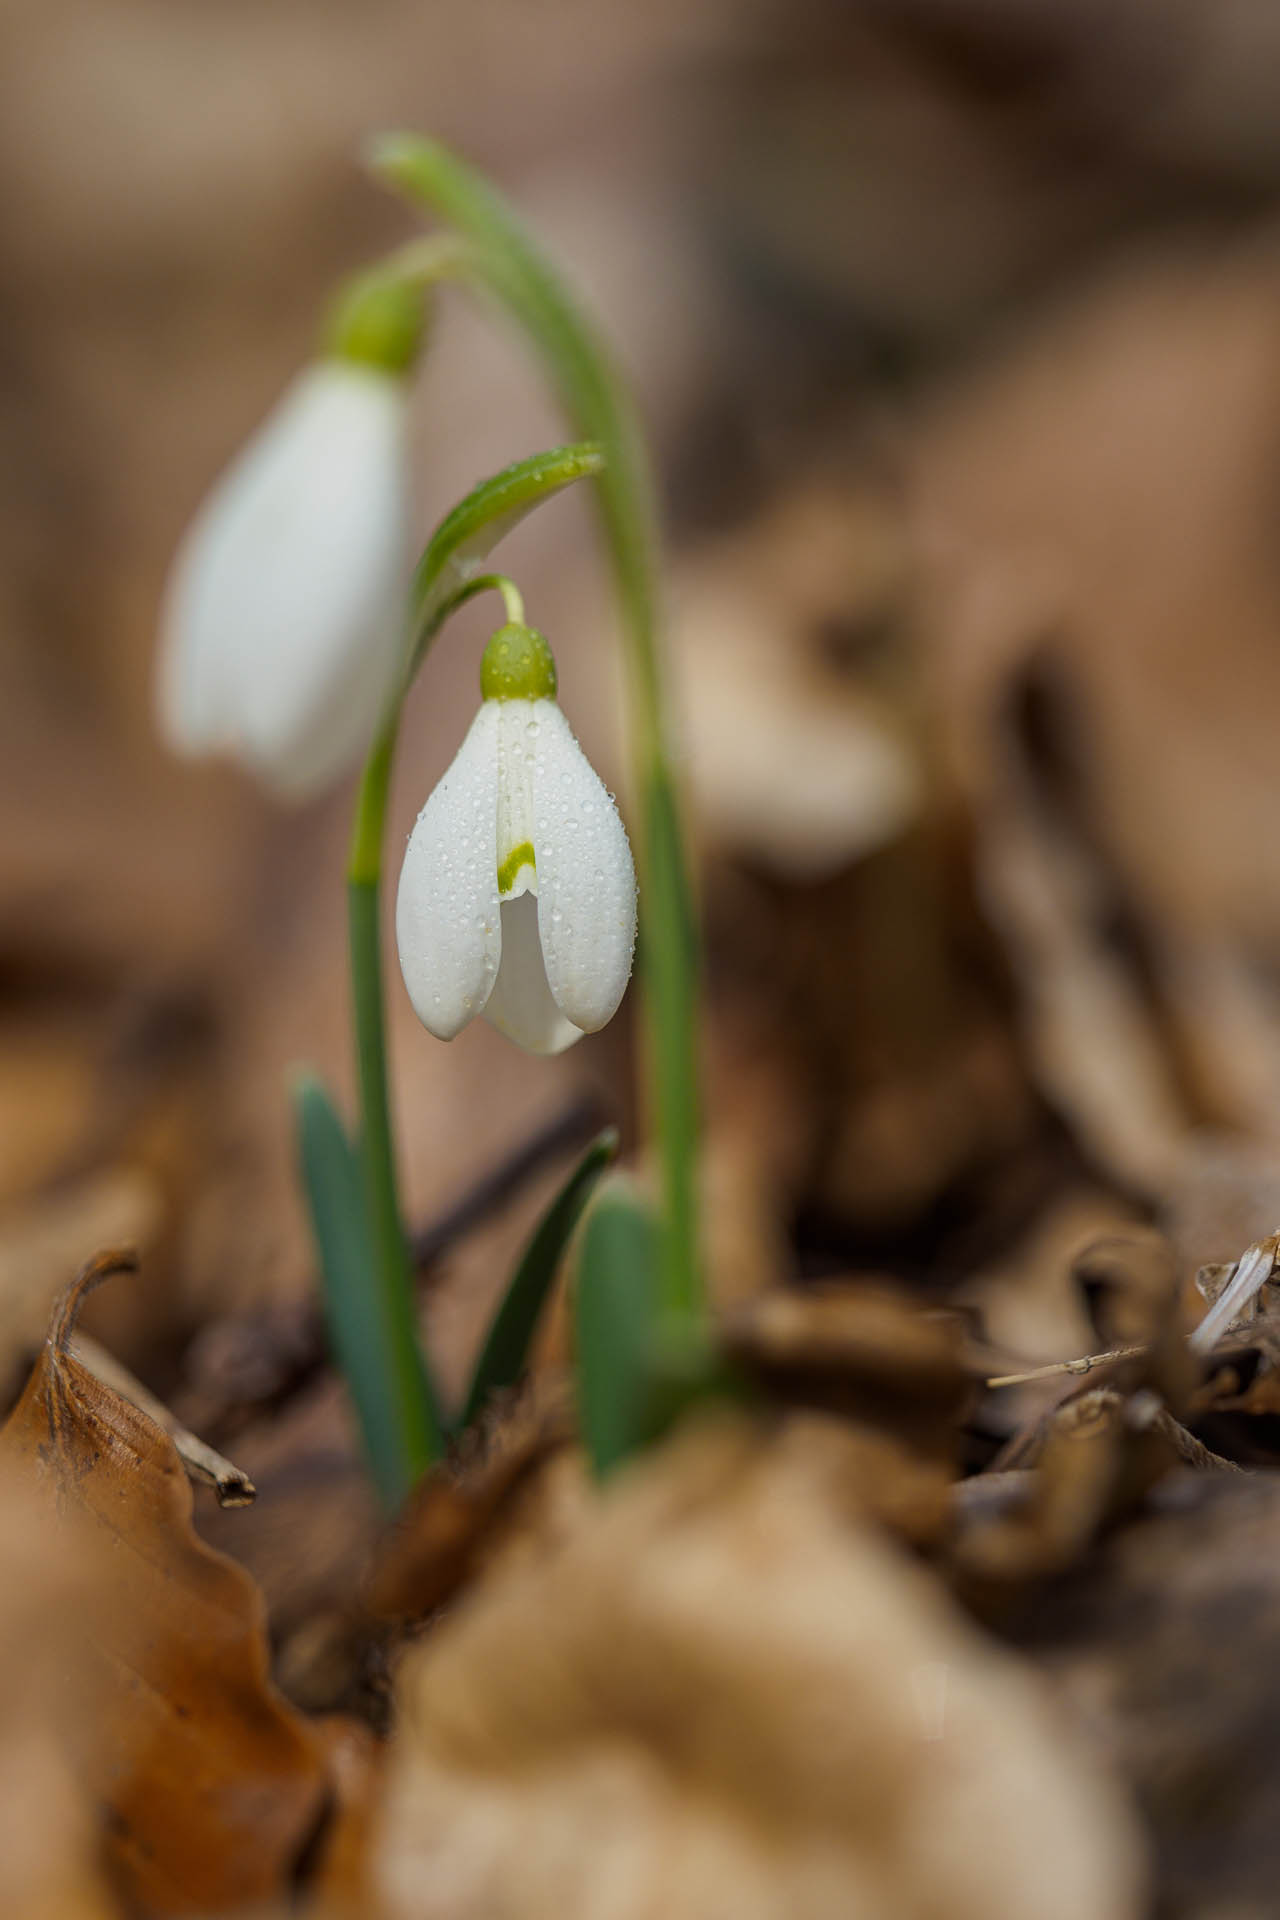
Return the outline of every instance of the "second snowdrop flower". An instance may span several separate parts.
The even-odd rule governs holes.
[[[629,979],[636,928],[636,882],[628,838],[613,801],[585,757],[556,701],[556,671],[547,642],[534,630],[514,621],[493,635],[481,666],[482,705],[455,759],[421,813],[410,837],[397,900],[397,937],[402,971],[415,1010],[428,1030],[450,1040],[479,1012],[519,1045],[534,1053],[557,1053],[612,1018]]]
[[[333,781],[366,750],[403,673],[410,555],[406,409],[407,378],[421,349],[422,292],[400,281],[357,281],[337,310],[325,358],[301,375],[211,493],[183,543],[169,588],[160,661],[160,718],[171,745],[188,755],[229,751],[284,794],[301,798]]]

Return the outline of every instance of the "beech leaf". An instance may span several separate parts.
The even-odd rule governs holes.
[[[212,1912],[284,1894],[326,1808],[329,1784],[320,1741],[269,1682],[264,1607],[247,1572],[200,1541],[192,1527],[192,1492],[173,1441],[156,1422],[84,1366],[71,1348],[75,1320],[85,1294],[113,1274],[137,1270],[132,1253],[105,1253],[87,1265],[55,1305],[46,1346],[0,1436],[0,1468],[29,1485],[50,1524],[78,1533],[93,1552],[93,1603],[83,1624],[93,1682],[81,1762],[87,1788],[103,1810],[107,1853],[131,1907],[147,1913]]]

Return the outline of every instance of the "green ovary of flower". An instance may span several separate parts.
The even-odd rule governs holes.
[[[352,278],[340,291],[329,313],[323,341],[325,351],[336,359],[393,376],[407,375],[417,362],[423,346],[427,322],[427,301],[422,287],[409,278],[375,270]]]
[[[482,657],[480,679],[482,697],[486,700],[554,699],[557,689],[557,674],[552,652],[544,636],[536,629],[511,621],[493,634]]]

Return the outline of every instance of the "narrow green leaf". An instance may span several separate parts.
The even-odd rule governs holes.
[[[334,1354],[351,1393],[374,1478],[385,1505],[398,1508],[416,1478],[416,1462],[397,1414],[396,1398],[387,1388],[396,1364],[379,1309],[360,1162],[322,1085],[308,1074],[300,1078],[294,1089],[295,1120],[303,1180],[321,1272],[324,1309]]]
[[[463,1430],[476,1420],[491,1393],[515,1384],[525,1370],[529,1347],[564,1249],[602,1173],[616,1156],[619,1135],[610,1127],[592,1142],[546,1210],[526,1246],[492,1322],[456,1427]]]
[[[419,652],[438,628],[454,597],[484,566],[491,549],[533,509],[575,481],[601,473],[605,458],[598,444],[583,442],[536,454],[479,483],[435,528],[419,564],[411,593]]]
[[[659,1228],[651,1210],[618,1187],[600,1197],[584,1227],[575,1291],[577,1390],[582,1439],[597,1476],[604,1477],[654,1436],[652,1383],[657,1356],[657,1300]]]

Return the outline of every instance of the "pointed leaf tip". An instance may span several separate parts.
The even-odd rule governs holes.
[[[616,1127],[603,1130],[590,1144],[542,1216],[524,1250],[491,1325],[473,1376],[457,1427],[461,1431],[474,1422],[493,1393],[517,1383],[527,1366],[529,1349],[565,1249],[601,1176],[616,1157],[619,1141]]]

